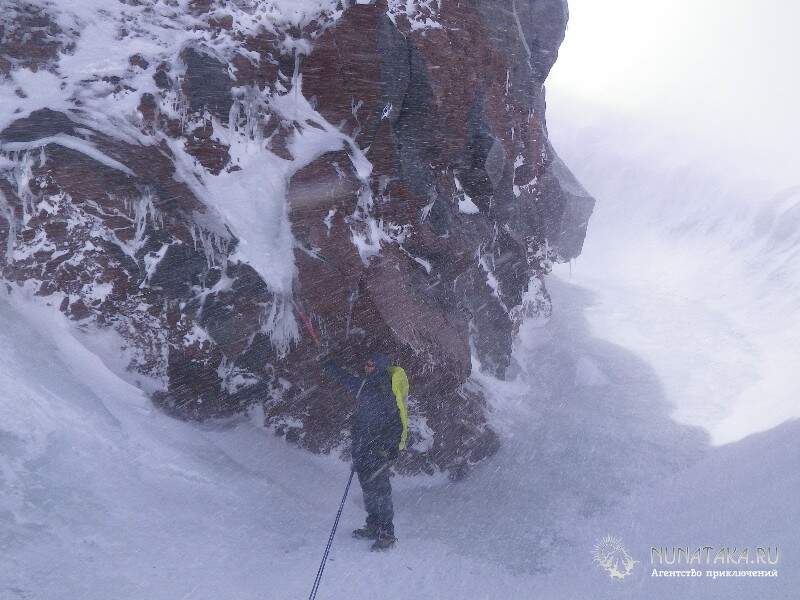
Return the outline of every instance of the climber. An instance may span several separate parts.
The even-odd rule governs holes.
[[[375,354],[365,362],[363,377],[357,377],[344,370],[331,360],[324,363],[324,370],[348,389],[355,401],[351,430],[353,467],[361,485],[367,517],[365,526],[354,531],[354,537],[374,540],[371,550],[384,550],[392,547],[396,541],[393,522],[394,517],[389,468],[391,463],[406,446],[408,433],[405,401],[409,386],[405,371],[400,367],[390,366],[388,356]]]

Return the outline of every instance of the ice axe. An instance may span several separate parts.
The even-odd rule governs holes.
[[[320,340],[310,320],[300,305],[298,301],[292,300],[293,307],[301,321],[308,334],[314,342],[317,347],[320,348],[321,344]]]

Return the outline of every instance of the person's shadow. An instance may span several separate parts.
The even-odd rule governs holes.
[[[550,548],[580,540],[582,522],[622,500],[633,489],[654,482],[697,461],[709,447],[709,439],[703,429],[678,424],[669,416],[672,408],[652,367],[624,348],[592,336],[583,312],[594,302],[590,291],[554,278],[548,281],[554,308],[552,318],[542,328],[523,330],[506,382],[499,382],[477,375],[490,404],[490,421],[500,432],[501,448],[495,456],[476,467],[466,481],[429,488],[400,490],[396,495],[401,532],[407,528],[409,535],[433,538],[452,545],[454,552],[496,561],[515,571],[537,571],[543,567],[537,557],[546,556]]]

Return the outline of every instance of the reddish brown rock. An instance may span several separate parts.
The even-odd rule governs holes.
[[[86,87],[100,81],[114,95],[138,94],[130,120],[137,135],[93,125],[88,104],[76,99],[73,110],[41,109],[14,121],[0,135],[0,143],[24,148],[4,155],[13,166],[0,172],[0,242],[4,279],[33,288],[71,319],[117,331],[129,355],[130,369],[146,377],[155,402],[177,418],[204,419],[262,405],[268,425],[291,442],[315,452],[347,451],[351,397],[321,374],[320,361],[332,355],[345,367],[357,371],[368,354],[380,349],[406,368],[411,380],[411,447],[397,467],[406,472],[448,470],[456,478],[499,447],[483,396],[470,379],[474,353],[486,369],[501,378],[509,364],[512,339],[523,315],[547,316],[551,303],[543,282],[552,262],[579,255],[593,202],[557,156],[547,137],[543,84],[562,41],[568,12],[562,0],[446,0],[408,14],[385,3],[342,3],[341,10],[291,25],[238,26],[252,18],[235,5],[199,0],[191,3],[192,28],[200,33],[169,56],[132,55],[120,72],[85,80]],[[240,244],[220,214],[228,197],[209,198],[206,182],[243,171],[255,181],[267,163],[287,174],[286,212],[294,242],[292,292],[280,292],[237,252]],[[58,53],[70,43],[45,10],[22,4],[0,22],[0,69],[57,68]],[[269,323],[278,312],[298,332],[287,348],[276,345]],[[284,201],[281,185],[251,191],[266,203]],[[315,153],[314,134],[339,141]],[[254,152],[272,153],[271,162],[244,164]],[[35,31],[32,44],[20,44],[26,30]],[[279,102],[294,95],[293,109]],[[282,218],[265,208],[265,219]]]
[[[0,17],[0,74],[7,75],[15,68],[27,68],[33,71],[41,69],[52,69],[59,52],[71,47],[71,42],[45,8],[35,3],[22,1],[3,5],[3,13]]]

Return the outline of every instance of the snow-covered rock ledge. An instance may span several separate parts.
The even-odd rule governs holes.
[[[7,284],[60,310],[89,333],[87,339],[167,411],[181,418],[204,419],[262,404],[268,424],[287,439],[316,452],[345,451],[349,399],[320,376],[318,338],[354,369],[365,353],[380,348],[406,367],[412,379],[412,447],[401,466],[407,472],[445,469],[456,475],[495,450],[499,441],[487,423],[485,402],[469,380],[473,351],[484,367],[501,376],[508,365],[512,338],[525,315],[547,316],[551,305],[543,282],[552,262],[578,256],[593,202],[553,151],[547,139],[543,85],[564,35],[568,13],[564,0],[397,0],[357,3],[331,0],[88,0],[80,2],[33,0],[1,4],[0,43],[0,263]]]

